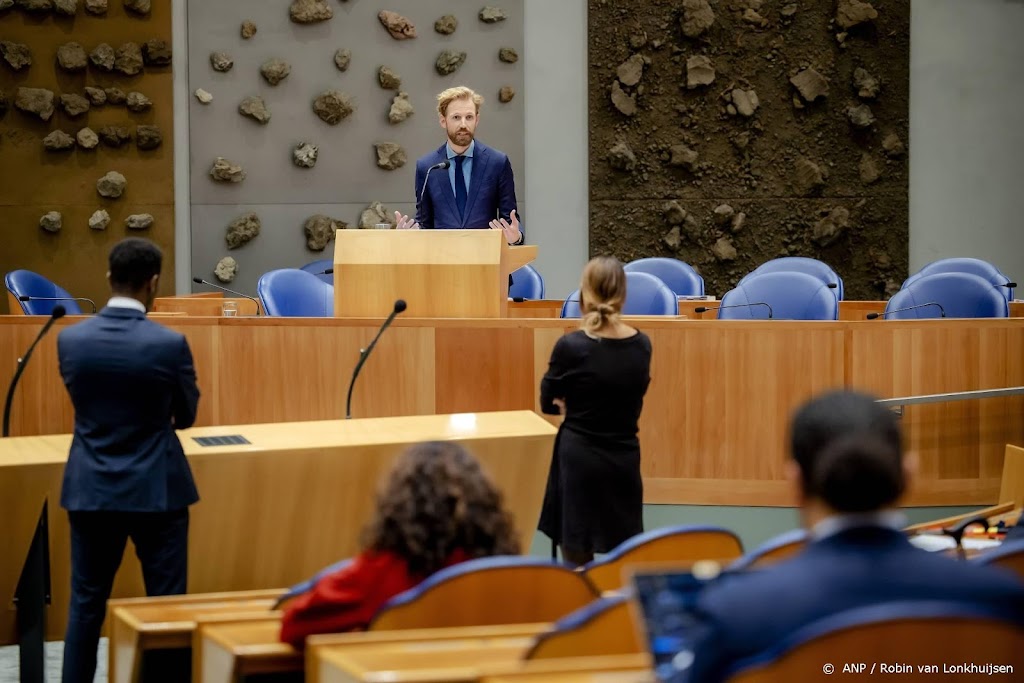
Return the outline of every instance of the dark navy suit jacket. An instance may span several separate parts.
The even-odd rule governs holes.
[[[490,221],[500,216],[508,220],[511,211],[516,209],[522,231],[522,220],[517,209],[513,172],[507,155],[500,151],[486,146],[477,140],[475,146],[470,180],[464,217],[460,217],[447,169],[436,169],[430,173],[426,190],[417,212],[416,219],[422,229],[469,229],[488,228]],[[415,182],[415,196],[419,199],[427,171],[431,166],[447,160],[447,144],[417,160]]]
[[[195,419],[199,396],[191,351],[184,336],[146,318],[140,310],[105,306],[96,316],[63,330],[57,339],[60,370],[75,409],[74,435],[64,475],[60,505],[70,511],[115,511],[152,512],[182,509],[199,500],[192,474],[174,429],[190,428]]]
[[[764,651],[799,628],[841,611],[890,601],[935,600],[957,602],[989,608],[1024,623],[1024,584],[1008,571],[976,565],[917,549],[899,531],[877,527],[862,527],[847,530],[811,543],[796,557],[767,568],[726,577],[704,591],[697,603],[697,616],[702,625],[695,630],[693,648],[695,658],[687,680],[713,683],[722,681],[732,664]]]

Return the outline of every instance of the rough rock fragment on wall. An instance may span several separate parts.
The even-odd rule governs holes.
[[[409,99],[408,93],[404,92],[399,92],[393,99],[389,110],[388,119],[391,124],[397,124],[403,122],[414,113],[414,108]]]
[[[405,165],[407,161],[407,156],[405,151],[399,144],[392,142],[375,143],[377,158],[377,163],[378,167],[388,170],[395,170]]]
[[[36,115],[43,121],[49,121],[54,112],[54,93],[48,89],[19,87],[15,97],[15,107],[23,112]]]
[[[108,198],[118,198],[122,196],[127,186],[127,181],[124,175],[116,171],[110,171],[100,178],[97,182],[97,192],[102,196]]]
[[[457,30],[458,22],[457,18],[452,15],[444,15],[435,21],[434,28],[437,33],[444,35],[451,35]]]
[[[355,111],[355,106],[351,98],[346,93],[336,90],[328,90],[318,95],[313,102],[313,110],[320,119],[330,125],[336,125],[349,116]]]
[[[249,212],[237,218],[229,224],[225,235],[225,239],[228,249],[235,249],[245,245],[260,234],[261,226],[261,222],[259,216],[254,212]]]
[[[328,5],[327,0],[293,0],[289,10],[291,20],[296,23],[307,24],[316,23],[329,20],[333,18],[333,9]]]
[[[216,181],[222,182],[239,183],[246,178],[245,172],[240,165],[235,164],[222,157],[217,157],[210,171],[211,177]]]
[[[409,19],[395,12],[387,10],[381,10],[378,14],[378,18],[391,37],[397,40],[415,39],[417,35],[416,27]]]
[[[237,275],[238,271],[238,265],[234,258],[229,256],[221,259],[217,264],[214,270],[214,275],[221,283],[231,283]]]
[[[303,168],[313,168],[316,164],[318,157],[319,148],[317,146],[307,142],[302,142],[297,145],[293,151],[293,163],[297,166]]]
[[[56,211],[51,211],[41,216],[39,223],[40,228],[48,232],[53,233],[61,232],[62,224],[62,214]]]
[[[443,76],[450,75],[459,69],[464,64],[468,53],[450,50],[445,50],[440,53],[435,63],[435,68],[438,73]]]

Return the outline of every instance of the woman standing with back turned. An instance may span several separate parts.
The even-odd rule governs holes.
[[[619,320],[626,295],[626,276],[621,263],[613,257],[596,257],[584,269],[580,288],[581,330],[560,337],[552,352],[548,370],[541,383],[541,409],[548,414],[565,414],[556,441],[539,528],[562,548],[564,560],[579,565],[591,561],[595,553],[607,552],[626,539],[642,531],[642,487],[638,425],[643,399],[650,381],[651,342],[646,335]]]

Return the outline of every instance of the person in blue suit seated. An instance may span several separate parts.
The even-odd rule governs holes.
[[[761,653],[800,628],[841,611],[892,601],[941,600],[986,607],[1024,624],[1024,584],[1007,570],[976,565],[913,547],[902,530],[906,521],[896,506],[908,485],[914,463],[903,455],[898,416],[867,395],[843,391],[816,397],[797,411],[791,426],[791,455],[787,474],[795,485],[803,519],[812,539],[799,555],[765,569],[723,576],[703,591],[696,604],[692,662],[684,680],[712,683],[726,679],[730,666],[743,659]]]
[[[63,661],[63,682],[93,682],[99,637],[112,584],[129,537],[133,541],[142,569],[147,596],[178,594],[186,592],[188,507],[198,500],[198,492],[175,430],[189,428],[195,420],[199,396],[192,354],[184,336],[146,318],[156,295],[162,263],[161,249],[146,239],[130,238],[117,243],[110,252],[108,280],[113,295],[99,314],[62,331],[58,339],[59,368],[75,411],[73,438],[63,478],[61,504],[69,513],[71,554],[71,594]]]
[[[417,160],[414,190],[418,203],[415,219],[396,211],[396,228],[401,229],[501,229],[509,245],[521,245],[524,241],[521,219],[518,215],[513,172],[507,155],[474,139],[483,98],[468,87],[460,86],[445,90],[437,96],[440,127],[445,130],[447,139],[445,144]]]

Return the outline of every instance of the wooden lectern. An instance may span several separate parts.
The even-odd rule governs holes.
[[[537,252],[536,245],[508,247],[501,230],[337,230],[334,263],[335,292],[334,309],[335,317],[382,317],[391,312],[395,300],[404,299],[407,303],[406,317],[429,318],[498,318],[507,316],[508,278],[510,273],[535,259]]]

